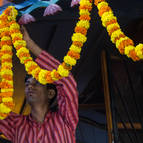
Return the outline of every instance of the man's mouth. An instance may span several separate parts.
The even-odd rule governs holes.
[[[29,95],[27,96],[31,96],[35,94],[33,91],[29,91],[27,94]]]

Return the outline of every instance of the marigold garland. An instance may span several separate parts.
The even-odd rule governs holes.
[[[44,69],[42,69],[35,63],[30,55],[29,51],[26,47],[26,43],[23,39],[23,37],[21,33],[19,24],[16,21],[16,17],[18,13],[16,9],[12,6],[9,6],[3,13],[0,17],[0,39],[1,37],[0,46],[1,48],[0,53],[2,66],[1,71],[2,82],[0,84],[1,89],[0,98],[0,119],[4,119],[8,114],[14,106],[12,97],[13,93],[13,85],[12,58],[12,44],[13,44],[17,52],[16,54],[22,64],[26,65],[25,66],[26,71],[42,84],[53,83],[53,82],[58,80],[69,75],[70,71],[80,57],[81,48],[86,41],[87,39],[86,35],[90,25],[89,20],[90,22],[90,12],[92,8],[92,0],[82,0],[80,1],[79,14],[80,16],[75,28],[75,32],[72,37],[72,43],[66,56],[64,57],[63,62],[57,69],[58,70],[54,69],[52,71],[48,71]]]
[[[117,19],[114,15],[112,10],[109,6],[107,2],[104,0],[95,0],[94,3],[97,7],[99,11],[98,13],[101,18],[102,24],[105,28],[106,27],[108,33],[111,38],[111,41],[115,44],[117,48],[120,52],[121,54],[125,54],[126,56],[130,58],[134,61],[139,61],[137,60],[143,59],[143,44],[139,44],[136,46],[134,46],[134,42],[122,32],[122,31],[119,24],[118,25]]]
[[[4,12],[0,17],[0,34],[1,40],[0,45],[1,49],[0,50],[1,68],[1,73],[0,75],[2,79],[0,85],[1,90],[0,97],[0,119],[4,119],[13,108],[14,106],[12,95],[13,95],[13,80],[12,63],[12,46],[11,37],[9,31],[9,20],[10,18],[5,16],[8,12],[9,14],[11,10],[11,8],[7,8]]]

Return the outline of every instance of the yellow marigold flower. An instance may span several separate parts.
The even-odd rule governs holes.
[[[90,15],[90,12],[86,9],[81,9],[79,13],[81,15]]]
[[[5,103],[1,103],[0,106],[0,112],[3,113],[8,113],[12,110],[3,104]]]
[[[87,30],[90,26],[90,22],[87,20],[82,20],[78,21],[78,23],[76,25],[76,26],[81,27],[85,27]]]
[[[20,54],[23,53],[29,53],[29,50],[27,48],[23,47],[18,50],[17,51],[16,55],[19,57]]]
[[[55,68],[51,73],[52,80],[56,81],[60,79],[55,78],[54,73],[56,72]]]
[[[0,33],[4,32],[9,31],[9,27],[4,27],[6,28],[1,28],[0,31]]]
[[[21,59],[20,57],[20,61],[23,65],[25,61],[29,59],[32,60],[32,57],[22,57]]]
[[[2,120],[6,118],[2,116],[1,117],[0,115],[0,120]]]
[[[11,7],[11,16],[14,18],[16,18],[17,14],[18,16],[18,11],[16,10],[14,6],[9,6],[10,9]]]
[[[111,40],[114,44],[115,43],[115,39],[118,37],[119,37],[120,34],[124,34],[120,29],[115,31],[111,34]]]
[[[14,20],[16,19],[11,16],[8,16],[8,20],[11,21],[14,19]]]
[[[103,26],[106,27],[106,22],[107,22],[113,19],[117,19],[110,10],[109,12],[104,12],[101,18]]]
[[[76,64],[76,60],[73,58],[69,56],[65,56],[64,58],[64,62],[72,66],[74,66]]]
[[[12,46],[4,45],[3,45],[1,49],[1,51],[6,51],[4,50],[11,51],[12,50]]]
[[[118,23],[114,23],[107,26],[107,31],[109,31],[116,26],[116,27],[120,28],[120,25]]]
[[[68,77],[69,73],[69,71],[65,69],[64,69],[62,65],[59,65],[58,69],[57,70],[59,74],[63,77]]]
[[[19,24],[15,23],[14,22],[11,26],[10,24],[10,31],[14,29],[20,29],[20,28]]]
[[[23,46],[21,47],[26,47],[26,41],[22,40],[17,40],[16,42],[15,40],[14,47]]]
[[[1,39],[1,41],[6,41],[11,40],[11,38],[7,36],[3,36]]]
[[[39,73],[39,74],[38,78],[40,83],[46,85],[44,84],[48,84],[47,83],[45,76],[47,72],[47,70],[43,70],[43,68]]]
[[[13,92],[14,91],[13,87],[12,89],[1,89],[1,92]]]
[[[128,46],[126,47],[125,48],[125,56],[126,54],[129,58],[130,56],[129,55],[130,51],[134,49],[136,47],[132,46]]]
[[[18,37],[22,39],[23,37],[24,36],[20,33],[15,33],[11,34],[12,39],[15,39],[13,38]]]
[[[7,82],[11,85],[13,85],[13,80],[7,80]]]
[[[2,102],[13,102],[13,98],[11,97],[4,97],[3,99],[2,97]]]
[[[2,79],[2,82],[6,82],[11,85],[13,85],[13,81],[12,80],[8,80]]]
[[[37,69],[32,70],[32,72],[31,73],[34,78],[36,78],[37,77],[38,79],[37,71],[38,72],[41,70],[40,67],[35,68]]]
[[[81,48],[78,47],[74,45],[71,45],[69,49],[74,51],[75,52],[80,53],[81,52]]]
[[[1,71],[1,75],[7,74],[12,75],[13,75],[13,72],[11,70],[7,69]]]
[[[13,64],[8,62],[5,62],[3,63],[1,69],[2,67],[1,71],[2,69],[3,71],[3,67],[8,67],[12,68],[13,66]],[[4,70],[5,70],[5,69],[4,68]]]
[[[85,43],[87,39],[86,36],[80,33],[74,33],[72,37],[72,41],[79,41],[84,43],[84,41]]]
[[[80,6],[84,6],[84,5],[88,6],[92,6],[92,5],[89,0],[80,0]]]
[[[108,3],[104,1],[102,2],[101,2],[97,5],[98,11],[101,7],[105,6],[108,6]]]
[[[26,70],[27,72],[29,68],[34,65],[37,66],[38,66],[36,62],[32,61],[30,61],[25,64],[26,68]]]
[[[138,57],[141,59],[143,59],[143,51],[142,53],[143,49],[143,44],[138,44],[135,48],[135,52],[136,52]]]
[[[3,59],[7,59],[12,57],[12,56],[8,54],[4,54],[4,56],[3,54],[1,58]]]

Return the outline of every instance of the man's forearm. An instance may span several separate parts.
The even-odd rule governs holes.
[[[42,50],[32,39],[28,39],[30,40],[27,40],[27,48],[37,57],[41,54]]]
[[[26,42],[27,43],[27,47],[32,53],[33,54],[37,57],[41,54],[42,50],[30,37],[25,27],[23,26],[21,26],[21,30],[23,34],[23,38]]]

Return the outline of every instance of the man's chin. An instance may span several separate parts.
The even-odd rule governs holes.
[[[39,99],[35,98],[33,96],[30,96],[26,97],[27,104],[28,103],[30,104],[35,103],[39,101]]]

